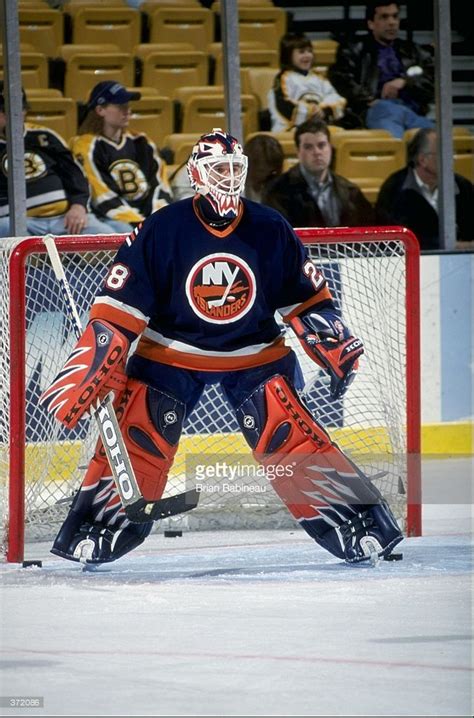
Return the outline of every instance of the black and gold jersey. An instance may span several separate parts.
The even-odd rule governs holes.
[[[87,207],[89,199],[89,189],[87,180],[80,166],[74,159],[70,150],[60,135],[48,128],[31,123],[25,123],[24,128],[26,191],[27,215],[37,217],[51,217],[64,214],[73,203]],[[9,216],[7,143],[5,137],[0,137],[0,216]]]
[[[158,209],[172,201],[172,193],[167,180],[164,160],[160,158],[156,147],[144,134],[128,131],[123,133],[119,144],[101,135],[87,134],[77,136],[72,141],[72,150],[75,157],[82,165],[90,183],[93,209],[100,216],[125,222],[139,222]]]

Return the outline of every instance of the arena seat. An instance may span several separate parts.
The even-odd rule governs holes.
[[[58,48],[64,43],[64,16],[60,11],[43,6],[42,8],[34,6],[30,7],[24,7],[20,6],[18,12],[19,32],[20,40],[32,44],[36,52],[44,53],[48,57],[53,58],[58,56]]]
[[[214,30],[213,15],[210,10],[203,8],[164,7],[160,5],[155,9],[150,10],[147,14],[149,26],[149,42],[190,42],[196,50],[203,51],[213,39]]]
[[[29,93],[28,98],[29,109],[27,115],[27,120],[47,127],[58,133],[66,142],[77,133],[77,107],[76,103],[72,98],[66,97],[39,97]]]
[[[119,45],[121,52],[131,53],[136,45],[141,41],[141,15],[136,9],[128,7],[82,7],[75,12],[72,23],[72,43],[107,43],[111,42]]]
[[[340,141],[336,135],[337,142],[336,147],[334,168],[336,173],[341,175],[350,180],[363,178],[386,179],[389,175],[405,166],[405,144],[403,140],[384,136],[359,138],[345,138],[346,133],[342,133]]]
[[[129,128],[137,132],[144,132],[159,148],[162,145],[164,138],[173,131],[173,109],[172,100],[168,97],[156,95],[155,97],[148,96],[132,102],[130,104],[132,111],[130,119]]]
[[[161,94],[172,98],[176,89],[181,86],[204,85],[208,82],[208,57],[203,51],[191,51],[187,50],[176,53],[165,51],[145,53],[139,58],[142,64],[142,84],[156,86]]]
[[[66,69],[64,91],[65,95],[77,100],[85,100],[89,97],[90,91],[97,83],[106,80],[113,80],[126,86],[134,84],[135,70],[133,57],[125,53],[78,53],[73,55],[66,61]]]

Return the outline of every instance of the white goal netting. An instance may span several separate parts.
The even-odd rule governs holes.
[[[24,488],[24,522],[27,540],[51,538],[59,526],[80,483],[97,438],[95,427],[87,418],[74,431],[65,430],[38,405],[38,398],[65,360],[75,340],[59,289],[40,239],[5,240],[0,248],[1,323],[0,368],[0,463],[2,482],[2,508],[5,552],[20,517],[23,525],[22,493]],[[300,348],[296,339],[288,332],[287,340],[298,354],[305,379],[304,400],[340,447],[375,481],[402,522],[406,517],[408,427],[407,365],[410,348],[407,338],[407,254],[405,237],[388,232],[331,235],[305,229],[311,258],[322,267],[336,301],[353,333],[363,339],[366,351],[361,360],[358,376],[342,401],[330,402],[326,376]],[[173,495],[197,483],[201,491],[198,509],[160,523],[162,527],[210,528],[277,527],[292,525],[292,519],[253,460],[233,414],[218,386],[209,386],[187,421],[165,495]],[[119,244],[119,238],[105,237],[82,239],[61,237],[57,241],[65,271],[84,324],[90,307]]]

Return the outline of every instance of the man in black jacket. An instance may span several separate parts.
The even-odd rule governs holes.
[[[366,5],[366,20],[370,32],[366,35],[339,46],[335,64],[328,69],[328,78],[339,93],[347,99],[348,106],[360,119],[361,125],[371,129],[388,129],[395,137],[402,138],[406,129],[433,127],[432,121],[426,118],[430,105],[434,100],[434,63],[433,54],[428,48],[398,38],[400,22],[398,2],[386,3],[376,0]]]
[[[299,125],[295,133],[295,140],[299,162],[277,178],[265,191],[262,198],[263,203],[279,211],[293,227],[322,227],[374,225],[374,210],[359,188],[340,175],[333,174],[330,169],[332,150],[328,125],[321,119],[310,119]]]
[[[422,250],[439,250],[438,191],[437,148],[436,132],[431,129],[420,129],[408,145],[409,166],[390,175],[381,187],[376,204],[377,223],[384,225],[403,225],[412,230],[418,238]],[[474,241],[474,187],[469,180],[455,173],[455,193],[456,239],[460,241]]]

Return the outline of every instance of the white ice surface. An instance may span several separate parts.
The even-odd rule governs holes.
[[[156,533],[131,555],[91,573],[49,554],[49,545],[37,544],[28,554],[43,558],[43,567],[23,569],[16,565],[1,565],[1,696],[44,697],[44,709],[2,709],[3,715],[192,715],[295,715],[471,716],[473,711],[472,594],[472,506],[459,503],[424,507],[424,537],[405,539],[398,549],[405,555],[402,562],[381,563],[376,567],[345,565],[318,547],[303,531],[261,531],[186,533],[180,538],[168,538]]]

